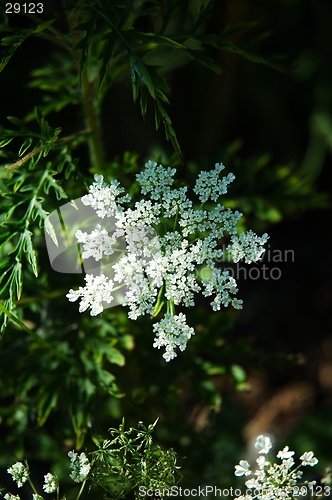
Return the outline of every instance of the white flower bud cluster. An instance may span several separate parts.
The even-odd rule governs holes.
[[[71,479],[78,483],[84,481],[88,475],[90,471],[91,466],[87,457],[84,452],[79,455],[73,451],[67,452],[71,460],[70,467],[72,471],[70,475]]]
[[[48,474],[44,476],[44,483],[43,488],[46,493],[53,493],[56,491],[59,484],[58,479],[57,477],[50,473],[48,473]]]
[[[201,291],[206,296],[216,295],[210,306],[217,312],[221,307],[231,305],[237,309],[242,309],[242,301],[234,297],[237,291],[236,280],[215,266],[216,260],[223,256],[223,251],[217,246],[221,238],[230,237],[230,244],[227,249],[235,262],[242,258],[248,263],[258,260],[264,251],[263,246],[268,237],[265,233],[261,238],[251,231],[237,235],[237,224],[242,214],[217,204],[213,209],[195,209],[192,202],[187,196],[187,187],[173,188],[175,170],[149,161],[142,172],[136,176],[141,188],[141,193],[149,197],[133,204],[133,208],[124,208],[122,204],[130,202],[130,196],[123,195],[124,189],[114,179],[109,186],[103,180],[103,176],[95,175],[95,181],[90,187],[89,194],[82,198],[83,203],[92,207],[100,218],[112,218],[110,233],[99,225],[89,234],[80,230],[76,231],[76,237],[83,246],[82,259],[93,257],[97,262],[118,251],[119,258],[112,265],[112,276],[107,276],[104,270],[100,276],[85,275],[86,285],[75,291],[71,289],[67,296],[71,302],[81,298],[80,313],[91,307],[90,315],[96,316],[115,298],[112,292],[122,286],[126,289],[121,304],[129,307],[128,317],[134,320],[142,314],[156,315],[161,311],[163,302],[167,302],[167,312],[163,319],[153,327],[156,335],[154,347],[166,346],[164,357],[167,361],[176,357],[176,347],[183,351],[194,330],[185,325],[185,314],[175,315],[175,305],[189,307],[194,305],[194,294]],[[218,178],[225,166],[217,163],[211,172],[201,172],[198,176],[194,190],[203,204],[209,200],[217,202],[220,196],[227,192],[227,187],[235,178],[233,174]],[[211,270],[211,277],[201,280],[198,275],[196,267],[203,264]]]
[[[29,472],[28,468],[24,466],[21,462],[17,462],[9,468],[7,470],[8,473],[12,475],[13,480],[16,481],[17,485],[18,488],[22,487],[24,483],[28,480],[29,476]]]
[[[293,457],[295,451],[290,451],[288,446],[278,452],[277,457],[281,459],[281,464],[272,463],[266,456],[271,448],[272,444],[269,437],[261,435],[257,438],[255,446],[261,456],[256,459],[258,465],[258,469],[254,471],[251,470],[249,462],[245,460],[240,460],[239,465],[235,465],[235,476],[254,476],[245,482],[247,488],[253,490],[253,495],[238,496],[235,500],[265,500],[291,500],[297,495],[301,494],[297,485],[297,480],[301,478],[304,473],[298,468],[309,465],[314,466],[319,462],[314,456],[313,452],[305,452],[300,458],[301,464],[293,470],[292,468],[295,463]],[[315,481],[302,483],[311,487],[315,485]]]
[[[186,317],[183,313],[179,313],[179,315],[171,315],[170,313],[166,313],[163,319],[152,327],[156,333],[156,338],[153,347],[159,348],[165,346],[166,348],[163,358],[168,362],[176,356],[175,348],[178,347],[181,351],[185,350],[188,340],[195,334],[194,329],[186,324]]]

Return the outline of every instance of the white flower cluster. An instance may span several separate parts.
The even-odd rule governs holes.
[[[29,472],[28,468],[24,466],[21,462],[17,462],[9,468],[7,470],[8,473],[12,475],[13,480],[16,481],[17,485],[18,488],[22,487],[24,483],[28,480],[29,476]]]
[[[147,195],[151,199],[136,202],[132,208],[124,208],[122,204],[130,202],[130,196],[123,195],[124,189],[114,179],[109,186],[103,181],[103,176],[95,175],[95,182],[89,187],[89,194],[82,198],[83,204],[92,207],[100,218],[110,217],[111,234],[99,224],[90,234],[77,230],[76,237],[83,246],[82,259],[92,258],[102,262],[100,275],[86,274],[86,286],[69,292],[67,296],[71,302],[81,298],[80,313],[91,307],[91,316],[98,314],[114,300],[113,292],[122,286],[126,290],[120,303],[129,307],[128,317],[134,320],[140,315],[147,314],[155,316],[161,311],[163,303],[168,303],[165,318],[153,326],[157,335],[154,341],[154,347],[167,347],[163,357],[168,361],[176,357],[176,347],[184,351],[188,340],[193,334],[193,329],[185,325],[185,314],[175,315],[175,306],[180,305],[187,307],[194,306],[194,294],[201,291],[206,296],[216,295],[211,304],[214,311],[230,305],[237,309],[242,309],[242,301],[235,298],[237,287],[236,280],[215,266],[216,260],[223,256],[223,251],[217,246],[221,239],[227,236],[231,238],[227,250],[235,262],[242,258],[248,263],[258,260],[264,251],[263,246],[268,237],[265,233],[261,238],[251,231],[237,235],[237,224],[242,214],[218,204],[209,210],[195,209],[192,202],[187,196],[187,187],[173,188],[175,169],[165,168],[150,160],[136,177],[141,187],[141,195]],[[200,173],[193,190],[203,204],[209,200],[217,202],[220,196],[226,193],[228,184],[234,180],[233,173],[221,179],[219,174],[225,167],[217,162],[213,171]],[[110,255],[118,251],[119,259],[111,265],[112,274],[108,276],[105,270],[103,257]],[[197,272],[197,267],[204,264],[211,270],[211,277],[201,280]]]
[[[261,456],[256,459],[259,468],[253,472],[248,461],[242,460],[235,467],[235,476],[254,476],[245,482],[247,488],[254,490],[252,495],[240,496],[233,500],[252,500],[256,498],[259,500],[292,500],[298,489],[297,480],[301,478],[303,474],[299,467],[310,465],[311,466],[317,465],[318,461],[314,456],[313,452],[305,452],[300,458],[301,464],[294,469],[291,469],[295,463],[293,458],[294,452],[289,450],[288,446],[278,452],[277,457],[281,459],[281,464],[272,463],[265,455],[271,450],[272,444],[269,437],[261,435],[257,439],[255,446]],[[302,483],[311,486],[316,485],[314,480],[309,483]]]
[[[85,288],[81,287],[77,291],[72,290],[67,294],[67,298],[71,301],[76,301],[79,297],[83,297],[79,307],[79,312],[83,312],[91,306],[91,316],[95,316],[102,312],[103,310],[102,302],[110,303],[113,299],[111,292],[113,288],[113,282],[108,280],[103,274],[95,277],[87,274],[85,277],[86,284]]]
[[[175,347],[179,347],[181,351],[185,350],[188,340],[195,334],[194,329],[186,324],[186,317],[183,313],[179,313],[179,315],[171,315],[170,313],[166,313],[163,319],[152,327],[156,333],[156,338],[153,347],[159,348],[165,345],[166,349],[163,357],[167,362],[176,357]]]
[[[20,500],[20,496],[18,495],[13,495],[10,493],[8,493],[4,496],[5,500]]]
[[[38,494],[35,494],[35,492],[32,496],[32,500],[44,500],[42,496]]]
[[[44,475],[44,483],[43,488],[46,493],[53,493],[56,491],[59,484],[58,479],[57,477],[50,473],[46,474],[48,475]]]
[[[67,452],[71,460],[70,467],[72,471],[70,475],[71,479],[78,483],[84,481],[88,475],[90,471],[91,466],[87,457],[84,452],[79,455],[73,451]]]

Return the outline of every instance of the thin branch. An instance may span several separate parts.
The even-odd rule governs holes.
[[[48,144],[43,146],[42,146],[32,151],[13,164],[3,167],[0,168],[0,171],[10,171],[15,169],[19,167],[27,161],[32,157],[44,150],[50,145]],[[51,146],[55,146],[56,147],[73,140],[80,136],[89,132],[90,131],[84,131],[58,140],[51,144]]]

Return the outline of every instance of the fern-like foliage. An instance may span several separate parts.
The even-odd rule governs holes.
[[[53,129],[37,109],[37,120],[41,131],[35,132],[19,119],[14,117],[8,117],[9,121],[17,126],[19,130],[10,130],[0,126],[1,142],[0,140],[1,154],[8,160],[16,157],[13,153],[4,151],[3,148],[19,138],[23,142],[19,148],[18,154],[19,160],[5,163],[0,171],[1,218],[0,240],[1,258],[0,296],[3,306],[10,311],[14,309],[14,303],[20,299],[22,293],[23,279],[22,264],[25,258],[28,262],[33,273],[37,278],[38,274],[37,258],[33,240],[33,229],[37,222],[40,228],[44,226],[47,232],[57,245],[55,231],[48,219],[49,212],[44,208],[45,199],[43,195],[49,195],[50,190],[54,192],[58,200],[65,199],[67,195],[55,177],[65,167],[67,177],[76,166],[68,150],[68,142],[71,142],[71,147],[75,146],[80,139],[79,137],[66,138],[58,141],[58,137],[61,132],[60,128]],[[56,156],[49,161],[44,159],[57,144]],[[8,319],[1,310],[0,314],[3,318],[1,332],[3,331]]]

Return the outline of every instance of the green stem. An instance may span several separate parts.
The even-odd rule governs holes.
[[[28,481],[32,489],[35,494],[39,494],[38,493],[31,479],[30,480],[30,475],[28,478]]]
[[[102,171],[104,162],[103,153],[103,149],[101,139],[101,131],[99,118],[96,111],[94,103],[95,97],[93,86],[93,83],[88,81],[87,71],[85,70],[82,76],[81,87],[83,98],[83,103],[87,128],[91,133],[88,139],[88,143],[90,152],[91,162],[96,171]]]
[[[0,302],[0,309],[3,313],[23,330],[25,331],[32,337],[41,345],[54,353],[58,357],[73,365],[75,364],[75,361],[60,351],[59,351],[46,340],[42,338],[29,328],[21,321],[6,308]]]
[[[82,493],[86,483],[86,478],[83,482],[78,494],[75,500],[79,500],[80,497]]]
[[[42,146],[32,151],[13,164],[0,168],[0,171],[10,171],[19,167],[33,156],[43,151],[48,147],[51,145],[48,144],[43,146]],[[87,132],[85,131],[84,131],[58,140],[52,143],[50,148],[61,146],[61,145],[74,140],[83,134]]]
[[[101,141],[101,133],[99,117],[98,117],[95,104],[94,82],[90,82],[87,73],[87,67],[85,67],[81,77],[81,88],[86,126],[89,132],[91,133],[88,139],[88,143],[92,165],[96,171],[102,171],[104,163],[102,142]],[[75,46],[81,39],[79,34],[74,28],[79,24],[79,20],[77,14],[73,14],[69,16],[69,23],[73,32],[73,42]],[[79,68],[80,51],[75,51],[76,60]]]

